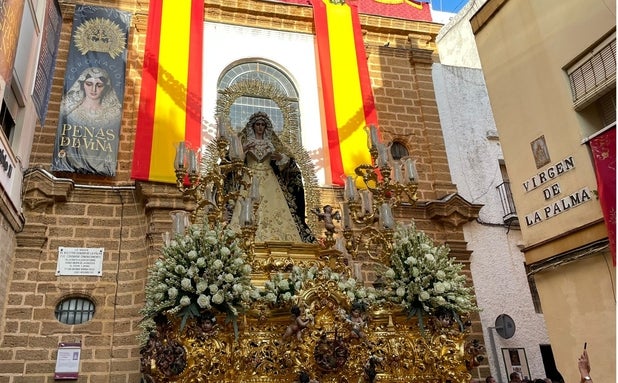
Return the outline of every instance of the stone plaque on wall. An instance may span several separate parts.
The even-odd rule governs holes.
[[[83,276],[102,276],[102,268],[104,248],[83,248],[59,247],[58,256],[58,261],[56,275],[61,276],[74,276],[78,275]]]

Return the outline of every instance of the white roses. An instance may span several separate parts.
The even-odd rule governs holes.
[[[457,262],[450,256],[448,247],[434,245],[432,240],[424,233],[416,230],[414,225],[398,227],[395,233],[393,250],[391,256],[391,267],[386,270],[384,277],[390,292],[389,300],[399,303],[409,314],[413,315],[422,311],[432,314],[439,308],[445,309],[459,315],[477,310],[473,300],[473,294],[462,271],[463,265]]]
[[[185,324],[188,317],[199,315],[200,309],[211,309],[213,305],[229,315],[236,316],[240,310],[244,310],[259,293],[251,283],[251,266],[246,263],[246,255],[239,245],[234,232],[218,226],[211,228],[206,223],[203,225],[192,225],[184,236],[176,238],[163,248],[163,257],[155,262],[154,266],[149,271],[149,277],[146,288],[146,305],[142,311],[145,316],[150,317],[166,311],[181,316]]]

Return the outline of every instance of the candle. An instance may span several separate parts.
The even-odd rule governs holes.
[[[388,145],[382,143],[378,143],[376,146],[378,150],[378,154],[377,163],[378,167],[383,168],[387,167],[389,162],[390,157],[389,154],[390,144]]]
[[[380,208],[380,215],[379,219],[380,223],[381,226],[387,229],[390,229],[394,227],[394,218],[393,216],[391,207],[389,203],[383,203]]]
[[[252,181],[250,192],[250,198],[255,202],[259,201],[261,196],[260,197],[260,192],[259,188],[260,184],[260,180],[257,176],[253,176]]]
[[[369,125],[367,130],[366,128],[367,133],[368,131],[370,148],[377,145],[381,143],[378,135],[378,131],[377,127],[373,125]]]
[[[218,120],[217,123],[217,137],[220,138],[226,138],[227,134],[226,133],[226,129],[224,121]]]
[[[248,197],[241,200],[240,222],[242,227],[251,226],[253,223],[253,218],[252,201],[250,197]]]
[[[357,199],[357,189],[355,184],[355,180],[353,176],[346,176],[345,180],[344,189],[344,200],[349,202],[352,201],[356,201]]]
[[[365,189],[360,192],[361,202],[361,216],[367,215],[371,215],[373,211],[373,195],[369,190]]]
[[[196,174],[197,172],[197,152],[189,148],[187,156],[188,160],[188,173],[191,174]]]
[[[175,210],[170,213],[172,220],[172,230],[175,235],[180,235],[184,234],[184,232],[189,223],[189,215],[186,211],[180,210]]]
[[[362,268],[362,263],[360,262],[355,262],[353,268],[354,266],[354,277],[355,277],[357,281],[363,281]]]
[[[169,246],[170,242],[170,233],[166,231],[167,232],[162,233],[162,236],[163,242],[165,246]]]
[[[346,254],[345,239],[342,237],[338,237],[336,240],[334,248],[338,251],[343,254]]]
[[[394,182],[399,184],[403,183],[403,175],[401,163],[400,161],[394,160],[391,167],[392,169],[392,178]]]
[[[410,157],[405,157],[404,162],[405,177],[408,183],[417,182],[418,180],[418,176],[414,159]]]
[[[232,160],[236,160],[243,161],[244,159],[244,152],[243,150],[241,141],[239,137],[235,134],[234,134],[230,136],[229,155]]]
[[[341,205],[341,211],[343,227],[345,229],[351,229],[352,226],[351,221],[351,217],[349,205],[347,202],[341,202],[340,207]]]
[[[216,206],[215,193],[214,185],[213,182],[210,182],[204,186],[204,199]]]
[[[176,170],[182,170],[185,168],[186,152],[186,147],[185,142],[180,142],[177,144],[176,151],[176,155],[175,159],[174,164]]]

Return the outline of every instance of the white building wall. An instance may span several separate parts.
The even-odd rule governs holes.
[[[481,68],[480,59],[476,47],[475,38],[469,20],[487,0],[469,0],[467,4],[454,16],[450,18],[449,22],[442,28],[436,39],[439,50],[440,62],[444,65],[458,66],[472,68]]]
[[[204,26],[204,34],[210,38],[204,39],[204,60],[202,94],[203,99],[202,116],[207,127],[206,137],[214,136],[216,123],[214,118],[217,96],[217,84],[222,73],[232,65],[243,61],[262,60],[272,64],[288,75],[299,93],[300,123],[303,147],[310,153],[318,153],[314,159],[317,163],[323,149],[323,141],[320,116],[320,105],[318,91],[318,83],[314,36],[310,34],[278,31],[206,22]],[[316,175],[321,186],[325,184],[325,173],[323,168],[316,168]]]
[[[480,316],[484,334],[486,351],[492,374],[500,382],[508,383],[507,371],[502,354],[502,348],[524,348],[530,372],[524,371],[524,375],[534,379],[546,377],[539,345],[550,344],[542,314],[535,313],[525,271],[524,258],[518,247],[521,242],[521,232],[514,228],[507,228],[502,221],[504,213],[496,187],[503,182],[499,164],[502,154],[481,69],[434,64],[432,72],[438,109],[452,178],[461,196],[472,203],[484,205],[479,214],[478,222],[469,223],[464,226],[464,236],[472,252],[471,268],[478,304],[481,309]],[[513,338],[503,339],[494,330],[496,317],[501,314],[509,314],[517,325]],[[463,44],[461,31],[452,27],[455,44]],[[474,62],[478,57],[468,60],[464,58],[451,60],[459,63]],[[471,50],[467,47],[461,47],[462,55]]]
[[[24,171],[28,166],[33,143],[33,137],[38,121],[37,112],[32,97],[33,86],[36,72],[37,62],[46,2],[42,0],[30,0],[25,3],[21,21],[20,32],[12,75],[11,82],[6,85],[0,77],[0,98],[15,100],[19,99],[20,103],[14,101],[12,111],[16,126],[11,137],[7,137],[0,131],[0,156],[4,166],[0,166],[0,312],[2,312],[8,300],[8,290],[6,286],[13,271],[12,267],[16,244],[16,234],[22,230],[25,221],[22,211],[22,183]]]

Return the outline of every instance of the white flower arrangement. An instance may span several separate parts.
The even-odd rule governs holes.
[[[360,282],[346,274],[334,272],[329,268],[324,268],[320,269],[315,266],[304,268],[298,266],[294,266],[289,274],[280,273],[272,274],[269,280],[265,282],[264,289],[262,293],[262,300],[272,306],[283,306],[296,303],[299,298],[298,294],[308,281],[320,280],[321,281],[333,281],[341,292],[352,302],[361,302],[367,307],[375,304],[383,300],[382,295],[375,288],[363,286]]]
[[[314,278],[316,267],[306,268],[302,268],[298,266],[294,266],[289,274],[280,272],[271,274],[270,279],[265,282],[261,300],[272,306],[282,306],[292,304],[294,300],[298,298],[298,294],[305,282]]]
[[[436,246],[431,239],[423,231],[417,231],[413,223],[405,226],[399,225],[395,231],[393,250],[391,254],[391,267],[386,270],[384,274],[387,289],[385,293],[388,300],[400,305],[411,316],[417,315],[419,319],[419,325],[423,327],[423,314],[432,315],[445,312],[449,313],[462,326],[459,316],[479,310],[475,303],[472,289],[467,282],[467,278],[462,272],[463,264],[457,262],[449,255],[450,249],[444,245]]]
[[[166,312],[181,317],[181,330],[185,325],[187,320],[192,317],[199,317],[202,311],[215,309],[228,315],[234,322],[239,312],[246,309],[260,294],[256,287],[250,281],[251,266],[247,263],[247,256],[240,246],[235,231],[219,226],[210,229],[207,224],[190,226],[184,236],[178,236],[162,249],[163,255],[150,269],[146,289],[146,303],[142,313],[146,318],[151,318],[158,314]]]

